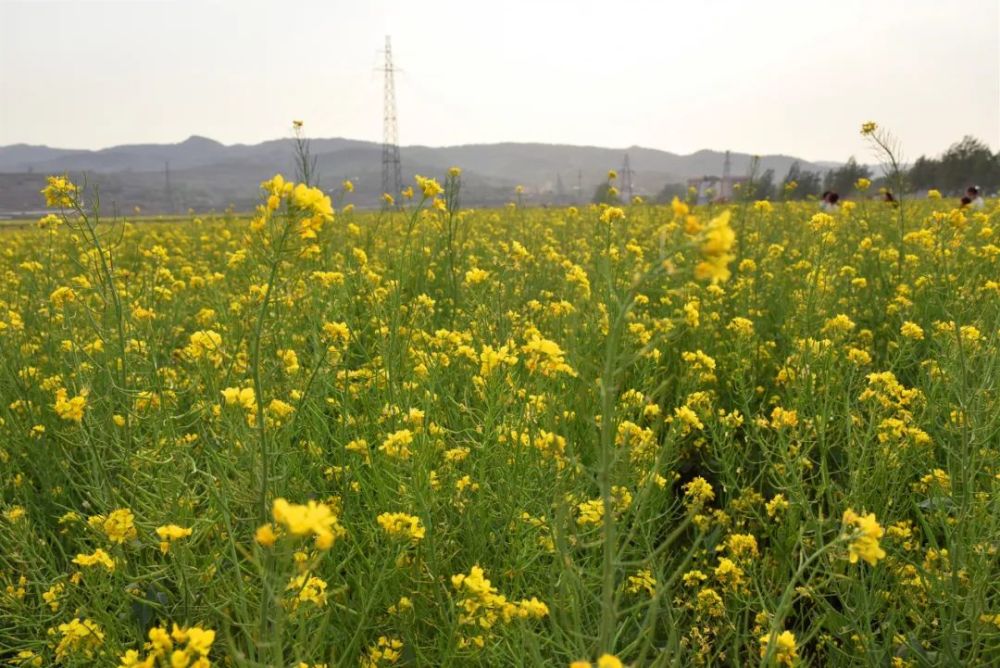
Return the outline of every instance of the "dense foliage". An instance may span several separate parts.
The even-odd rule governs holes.
[[[278,178],[263,184],[261,209],[251,218],[154,223],[100,220],[88,194],[54,178],[45,193],[55,212],[34,229],[3,233],[0,293],[0,658],[15,665],[115,666],[524,665],[749,665],[885,666],[988,665],[1000,655],[1000,461],[997,383],[1000,372],[1000,209],[958,210],[953,200],[848,203],[831,215],[803,203],[760,202],[690,209],[684,203],[555,209],[458,210],[461,174],[456,168],[442,184],[428,178],[380,212],[353,212],[347,183],[331,203],[319,190]]]

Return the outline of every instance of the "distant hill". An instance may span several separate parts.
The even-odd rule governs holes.
[[[71,150],[21,144],[0,147],[0,213],[32,211],[40,207],[39,191],[47,174],[64,174],[100,186],[103,199],[128,212],[137,205],[149,213],[221,210],[231,205],[241,210],[251,209],[257,200],[259,182],[277,173],[294,174],[292,139],[278,139],[251,145],[225,145],[205,137],[193,136],[180,143],[123,145],[99,150]],[[627,152],[633,172],[634,191],[639,194],[656,195],[665,184],[685,182],[689,178],[721,174],[725,154],[704,149],[688,156],[635,146],[623,149],[536,143],[498,143],[442,147],[408,146],[401,148],[404,181],[414,174],[441,176],[451,165],[463,168],[463,202],[477,206],[501,204],[511,200],[514,186],[523,184],[527,201],[535,203],[567,203],[588,200],[609,169],[620,169]],[[316,157],[320,185],[335,190],[345,178],[354,181],[356,188],[350,199],[360,206],[377,206],[381,193],[381,144],[341,138],[311,139],[312,154]],[[761,169],[773,169],[778,180],[797,159],[786,155],[761,155]],[[752,160],[749,154],[731,153],[731,172],[735,177],[746,173]],[[804,170],[825,171],[837,163],[798,161]]]

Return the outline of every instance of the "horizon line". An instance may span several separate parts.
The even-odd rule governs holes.
[[[750,157],[784,157],[815,164],[827,163],[834,164],[843,164],[853,155],[840,160],[808,158],[784,152],[752,152],[743,150],[723,149],[706,147],[687,153],[637,144],[622,147],[593,144],[522,140],[502,140],[433,145],[423,143],[399,144],[400,149],[415,148],[438,149],[450,149],[480,146],[529,145],[591,149],[626,152],[633,149],[653,151],[683,157],[687,157],[706,152],[711,152],[723,154],[727,152]],[[227,143],[202,134],[193,133],[184,138],[176,141],[118,143],[96,148],[79,148],[24,141],[0,145],[0,150],[17,147],[41,148],[55,150],[93,153],[128,147],[143,146],[177,146],[194,139],[206,140],[227,148],[258,146],[270,142],[292,141],[292,136],[264,139],[254,142],[239,142]],[[340,140],[382,146],[381,141],[340,136],[304,137],[311,141]]]

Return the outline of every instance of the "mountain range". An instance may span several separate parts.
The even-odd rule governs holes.
[[[40,190],[47,174],[63,174],[99,187],[102,199],[127,212],[138,206],[147,213],[209,212],[226,209],[251,210],[259,198],[258,183],[278,173],[293,175],[293,139],[277,139],[251,145],[226,145],[205,137],[193,136],[180,143],[123,145],[97,150],[64,149],[22,144],[0,147],[0,214],[30,213],[41,209]],[[499,205],[512,200],[514,187],[524,185],[524,199],[536,204],[588,202],[610,168],[620,170],[628,154],[635,194],[656,195],[666,184],[685,183],[688,179],[723,173],[724,152],[705,150],[686,155],[635,146],[623,149],[539,143],[496,143],[441,147],[405,146],[400,149],[404,186],[416,174],[441,177],[451,165],[463,168],[463,204],[475,206]],[[381,144],[342,138],[312,138],[310,146],[320,186],[335,191],[346,178],[355,184],[355,192],[347,199],[362,207],[378,205],[381,194]],[[784,155],[760,156],[760,170],[773,169],[777,180],[797,161],[802,169],[822,172],[839,165],[831,162],[811,162]],[[731,175],[745,175],[752,161],[750,154],[730,153]]]

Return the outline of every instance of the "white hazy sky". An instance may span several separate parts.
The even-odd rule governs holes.
[[[174,142],[196,133],[228,143],[250,143],[288,135],[291,119],[304,119],[310,135],[380,140],[382,87],[376,68],[385,34],[393,35],[401,143],[435,145],[505,141],[537,141],[624,147],[635,144],[684,153],[706,148],[795,155],[810,159],[868,158],[857,128],[869,118],[891,129],[903,143],[906,158],[938,153],[967,133],[1000,147],[1000,0],[838,0],[534,1],[330,0],[319,2],[225,0],[0,0],[0,145],[22,142],[87,149],[136,142]]]

